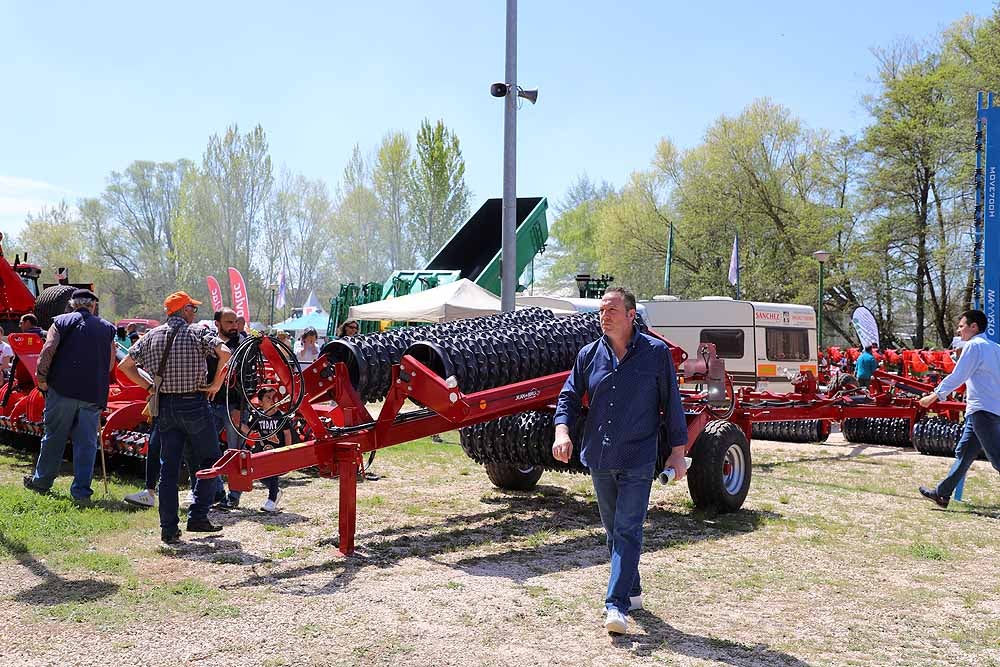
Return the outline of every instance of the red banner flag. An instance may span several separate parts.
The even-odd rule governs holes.
[[[207,276],[206,280],[208,288],[211,303],[214,312],[220,311],[224,306],[221,288],[217,280],[214,276]]]
[[[231,289],[233,307],[236,312],[238,317],[242,317],[249,323],[250,306],[244,280],[239,270],[230,266],[228,270]]]

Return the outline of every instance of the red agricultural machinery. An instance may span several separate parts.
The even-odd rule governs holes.
[[[339,550],[347,555],[354,550],[357,476],[365,454],[418,438],[459,429],[464,452],[483,465],[494,484],[505,489],[527,490],[535,486],[544,469],[585,473],[577,451],[567,465],[551,457],[554,405],[580,347],[601,336],[596,312],[557,319],[550,312],[536,308],[425,327],[413,327],[330,342],[319,359],[300,373],[275,340],[265,337],[244,344],[256,347],[274,373],[273,380],[289,405],[285,417],[304,419],[307,442],[260,453],[229,449],[212,468],[198,472],[199,477],[227,476],[231,489],[251,490],[253,480],[315,466],[323,477],[339,478]],[[689,433],[687,451],[693,461],[688,474],[689,491],[696,506],[726,512],[738,510],[745,500],[752,475],[748,432],[727,419],[722,406],[732,407],[732,386],[711,344],[703,344],[691,360],[681,348],[673,347],[673,361],[688,379],[703,382],[705,390],[682,392]],[[337,409],[323,416],[314,409],[330,400]],[[367,403],[384,400],[377,417],[368,410]],[[231,364],[230,373],[242,378],[239,361]],[[667,452],[660,452],[659,468],[663,467]],[[404,412],[408,401],[418,408]]]

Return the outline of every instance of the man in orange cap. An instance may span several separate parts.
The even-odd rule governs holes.
[[[169,295],[163,303],[168,318],[166,323],[151,330],[131,347],[119,367],[134,382],[155,392],[157,387],[140,376],[138,366],[151,375],[161,375],[158,413],[154,418],[149,450],[159,445],[161,466],[159,476],[161,541],[170,544],[178,542],[181,534],[178,525],[178,481],[185,445],[189,443],[193,462],[199,468],[210,467],[219,457],[218,438],[209,402],[219,390],[224,380],[226,364],[232,353],[212,329],[194,323],[200,302],[181,291]],[[216,532],[222,529],[208,520],[209,508],[215,497],[220,479],[195,480],[194,501],[189,508],[187,526],[188,532]],[[218,356],[219,362],[213,381],[206,387],[207,357]]]

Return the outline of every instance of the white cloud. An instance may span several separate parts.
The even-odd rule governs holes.
[[[28,213],[36,213],[44,207],[55,206],[64,199],[72,201],[75,195],[72,191],[49,183],[26,178],[0,175],[0,231],[11,234],[19,232]]]

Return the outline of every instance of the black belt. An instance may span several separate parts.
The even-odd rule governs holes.
[[[205,397],[204,393],[198,392],[170,393],[165,392],[161,392],[161,396],[166,397],[182,399],[186,399],[199,398]]]

